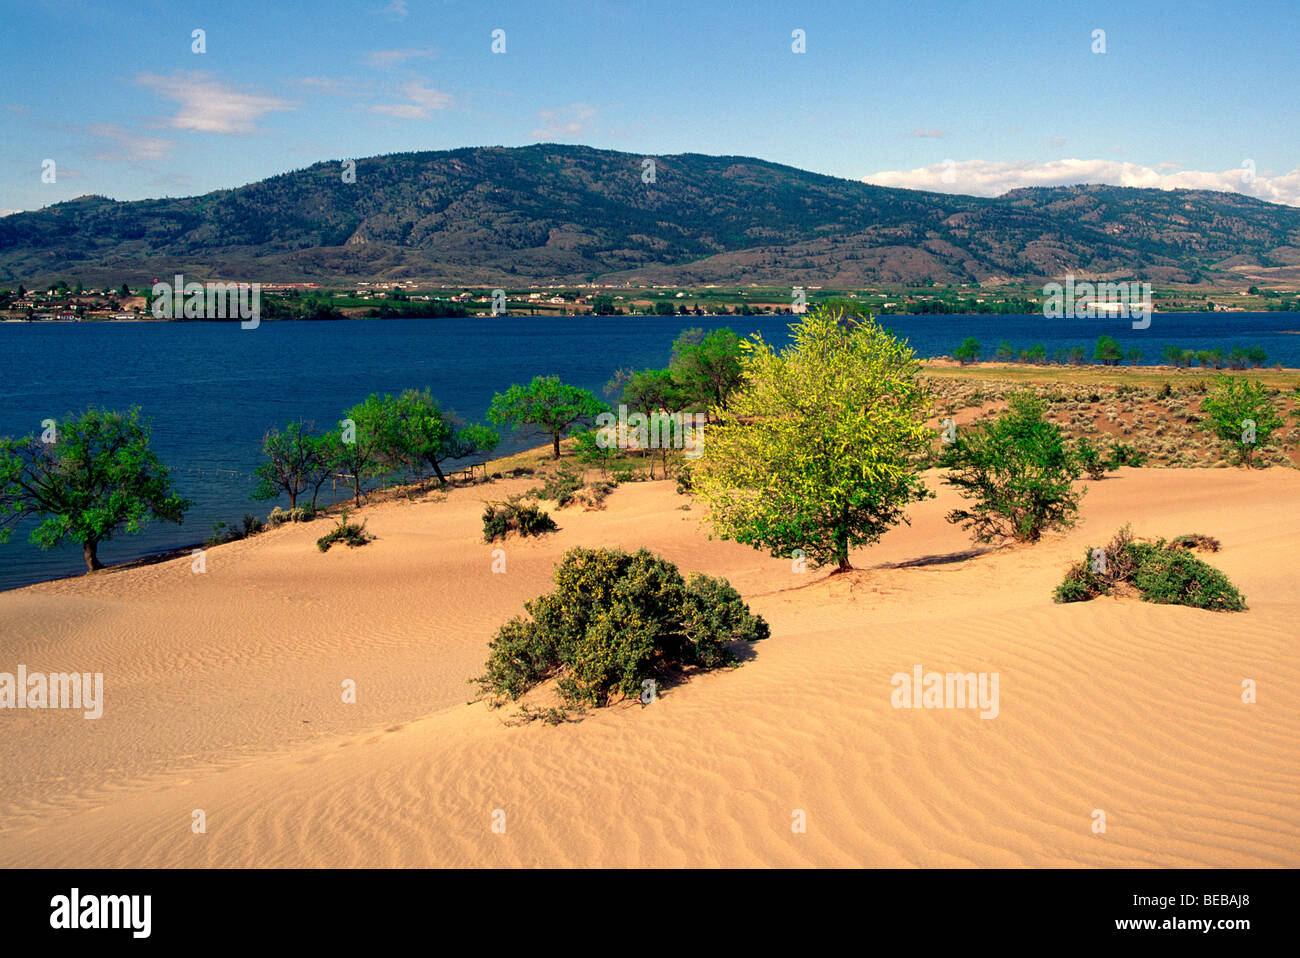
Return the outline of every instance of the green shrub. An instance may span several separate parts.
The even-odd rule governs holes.
[[[727,581],[696,574],[684,581],[675,566],[644,549],[631,554],[616,550],[575,548],[565,554],[555,572],[556,589],[525,604],[526,617],[516,617],[502,626],[493,640],[485,673],[474,681],[485,696],[515,699],[545,679],[557,678],[557,689],[569,705],[606,705],[612,696],[639,696],[645,681],[667,670],[685,667],[713,668],[735,662],[729,643],[767,638],[770,631],[764,619],[753,615]]]
[[[1115,442],[1111,448],[1107,466],[1112,470],[1124,466],[1139,467],[1145,464],[1148,459],[1148,455],[1130,444],[1122,442]]]
[[[558,528],[553,519],[536,505],[520,502],[522,496],[514,496],[503,502],[492,502],[486,503],[483,515],[483,533],[485,542],[492,542],[499,538],[504,541],[509,531],[515,531],[522,536],[537,536],[554,531]]]
[[[366,532],[364,520],[361,524],[347,522],[347,511],[344,509],[335,528],[317,540],[317,547],[322,552],[327,552],[333,544],[340,542],[351,548],[362,546],[373,540],[374,536]]]
[[[499,538],[504,540],[510,528],[509,513],[497,504],[488,503],[483,514],[483,533],[485,542],[492,542]]]
[[[1125,524],[1103,549],[1089,549],[1085,555],[1084,560],[1069,569],[1063,582],[1056,589],[1054,599],[1059,603],[1086,601],[1101,595],[1110,594],[1115,587],[1128,580],[1135,568],[1135,559],[1129,548],[1133,541],[1130,525]]]
[[[212,546],[228,542],[241,540],[263,532],[267,525],[255,516],[250,514],[245,514],[241,525],[228,526],[223,522],[219,522],[214,525],[211,537],[205,541],[204,546]]]
[[[585,511],[604,509],[604,501],[612,491],[616,488],[616,484],[612,482],[600,481],[584,485],[574,493],[571,501],[582,506]]]
[[[1089,549],[1084,561],[1071,567],[1053,595],[1057,603],[1085,601],[1131,584],[1146,602],[1181,605],[1217,611],[1240,611],[1246,608],[1244,598],[1223,573],[1190,554],[1190,548],[1217,549],[1218,540],[1196,534],[1180,536],[1171,543],[1161,539],[1151,542],[1134,542],[1126,525],[1104,550]]]
[[[1216,538],[1199,534],[1182,534],[1172,540],[1171,545],[1189,550],[1217,552],[1220,547],[1220,541]]]
[[[270,528],[276,528],[282,524],[292,522],[303,522],[315,520],[316,514],[316,509],[308,504],[288,510],[283,510],[278,506],[274,508],[268,517],[267,524]]]
[[[1138,565],[1133,577],[1133,583],[1147,602],[1182,605],[1219,611],[1240,611],[1246,608],[1244,598],[1223,573],[1184,550],[1168,548],[1162,539],[1159,543],[1135,543],[1132,548],[1137,552]]]
[[[583,485],[583,476],[571,467],[566,464],[545,478],[541,487],[532,490],[530,494],[547,500],[555,501],[559,507],[563,508],[571,502],[577,492]]]
[[[535,505],[520,505],[516,507],[514,520],[521,536],[538,536],[557,530],[557,525],[548,514]]]
[[[1104,478],[1105,472],[1112,467],[1107,459],[1103,459],[1100,453],[1087,437],[1081,437],[1075,443],[1074,454],[1082,471],[1086,472],[1092,479],[1097,480]]]
[[[1086,601],[1110,592],[1110,584],[1092,572],[1088,557],[1084,561],[1073,566],[1068,570],[1064,579],[1054,592],[1054,602],[1063,603]]]
[[[687,495],[691,494],[693,490],[692,481],[692,474],[689,465],[683,464],[678,471],[676,482],[676,492],[680,495]]]

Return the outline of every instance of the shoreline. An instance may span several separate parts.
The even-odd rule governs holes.
[[[1219,374],[1257,379],[1271,388],[1300,391],[1300,368],[1268,367],[1234,370],[1219,370],[1201,367],[1150,366],[1046,365],[998,361],[961,363],[948,357],[921,359],[921,378],[930,378],[934,383],[959,384],[964,381],[1002,386],[1036,386],[1057,384],[1063,387],[1095,387],[1100,389],[1159,386],[1167,381],[1178,388],[1205,382]],[[213,548],[201,540],[148,552],[120,562],[109,563],[95,573],[83,572],[46,578],[0,590],[0,595],[53,582],[80,579],[90,575],[110,575],[122,570],[188,556],[195,549]],[[527,461],[530,466],[550,462],[550,444],[542,444],[447,471],[450,478],[472,466],[474,470],[485,469],[487,473],[505,472]],[[411,491],[437,482],[430,476],[423,481],[372,488],[363,498],[362,509],[378,502],[409,495]],[[317,518],[336,518],[341,508],[354,509],[350,497],[319,510]],[[9,549],[29,547],[24,539],[6,544]],[[447,488],[484,483],[458,481],[453,478]],[[571,449],[571,439],[562,441],[563,449]],[[1145,468],[1165,468],[1169,465],[1151,464]],[[964,415],[958,417],[964,422],[972,418]],[[936,410],[942,404],[936,395]],[[990,401],[981,400],[980,409]],[[562,461],[573,463],[567,455]],[[930,417],[936,423],[941,416]]]

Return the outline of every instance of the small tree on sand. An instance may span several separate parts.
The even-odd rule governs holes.
[[[30,533],[29,540],[44,549],[52,549],[66,540],[81,543],[88,572],[104,567],[97,554],[99,544],[110,539],[119,529],[136,534],[146,522],[157,519],[179,524],[192,502],[173,494],[168,470],[149,447],[150,431],[135,408],[126,413],[91,408],[79,416],[71,416],[60,426],[51,424],[42,438],[0,439],[0,542],[9,541],[15,524],[30,515],[43,519]]]
[[[588,390],[562,383],[557,376],[538,376],[527,386],[514,384],[506,392],[494,395],[487,415],[489,421],[495,425],[509,425],[514,428],[530,425],[538,427],[552,438],[554,459],[560,459],[560,441],[574,426],[588,424],[607,407]]]
[[[395,399],[386,396],[381,402],[387,407],[383,415],[387,453],[390,458],[416,467],[431,466],[442,486],[447,482],[441,464],[493,450],[499,442],[499,434],[485,426],[468,424],[451,409],[444,409],[427,389],[420,391],[408,389]],[[372,396],[368,403],[376,399]]]
[[[1235,452],[1244,465],[1253,466],[1255,449],[1267,442],[1274,431],[1283,425],[1263,383],[1223,374],[1216,377],[1213,388],[1202,402],[1202,411],[1207,418],[1207,428]]]
[[[988,542],[1007,540],[1036,541],[1050,528],[1070,528],[1074,523],[1082,491],[1076,492],[1072,484],[1080,475],[1080,464],[1066,444],[1059,428],[1045,419],[1043,402],[1031,393],[1023,392],[1012,395],[1007,412],[992,422],[983,422],[960,434],[945,453],[941,464],[952,471],[944,481],[953,486],[972,504],[949,513],[948,520],[970,530],[975,541]]]
[[[850,570],[850,549],[875,542],[891,526],[905,521],[905,505],[929,496],[918,474],[917,457],[928,448],[927,399],[918,379],[919,363],[913,351],[867,317],[845,323],[842,314],[818,309],[791,326],[795,343],[778,353],[757,335],[745,343],[744,377],[717,424],[706,429],[702,456],[693,467],[692,484],[710,508],[712,527],[721,536],[787,557],[800,549],[815,568],[832,562],[840,572]]]
[[[264,437],[262,448],[266,461],[254,470],[258,483],[250,497],[256,500],[271,500],[284,493],[290,497],[290,509],[296,508],[298,496],[310,489],[312,493],[311,503],[314,510],[319,489],[333,472],[329,445],[325,438],[314,434],[312,424],[294,420],[281,429],[269,429]]]

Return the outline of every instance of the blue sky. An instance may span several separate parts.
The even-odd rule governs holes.
[[[887,2],[801,3],[656,0],[500,3],[466,0],[373,0],[361,2],[2,0],[3,50],[0,62],[0,210],[33,209],[90,192],[122,199],[193,194],[242,184],[320,161],[403,151],[548,141],[579,143],[649,156],[685,152],[750,155],[851,179],[988,195],[1019,185],[1089,182],[1232,189],[1300,206],[1300,5],[1293,0],[1241,3],[1151,2]],[[505,30],[505,54],[491,52],[494,29]],[[194,29],[205,30],[206,53],[192,52]],[[42,182],[42,162],[55,160],[55,183]],[[795,29],[806,35],[806,53],[791,51]],[[1094,52],[1094,30],[1105,30],[1105,53]]]

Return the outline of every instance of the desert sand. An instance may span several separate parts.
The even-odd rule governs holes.
[[[1035,545],[979,550],[943,517],[959,500],[929,472],[939,498],[910,507],[911,521],[852,558],[859,571],[834,577],[709,537],[670,481],[622,485],[600,513],[553,509],[559,533],[505,544],[506,573],[492,573],[493,547],[481,542],[482,501],[531,487],[528,478],[454,489],[444,501],[387,502],[360,510],[377,539],[365,548],[316,551],[327,519],[208,549],[205,574],[192,573],[189,557],[0,593],[0,670],[104,672],[104,717],[58,710],[0,712],[0,866],[462,865],[833,866],[1294,866],[1300,863],[1300,557],[1300,474],[1290,470],[1124,469],[1088,487],[1078,528]],[[689,569],[727,577],[773,628],[743,664],[664,688],[654,704],[621,703],[562,726],[504,724],[516,711],[469,702],[494,629],[549,586],[554,562],[573,545],[646,547]],[[1111,598],[1061,607],[1050,599],[1067,566],[1130,520],[1137,535],[1210,534],[1224,543],[1206,558],[1243,589],[1251,610],[1232,615]],[[914,669],[1000,674],[1000,713],[893,708],[890,677]],[[1242,703],[1242,680],[1257,682],[1258,702]],[[356,682],[356,704],[342,702],[343,681]],[[193,810],[204,810],[206,833],[191,830]],[[1105,811],[1106,833],[1093,833],[1094,809]],[[798,809],[807,832],[791,830]]]

